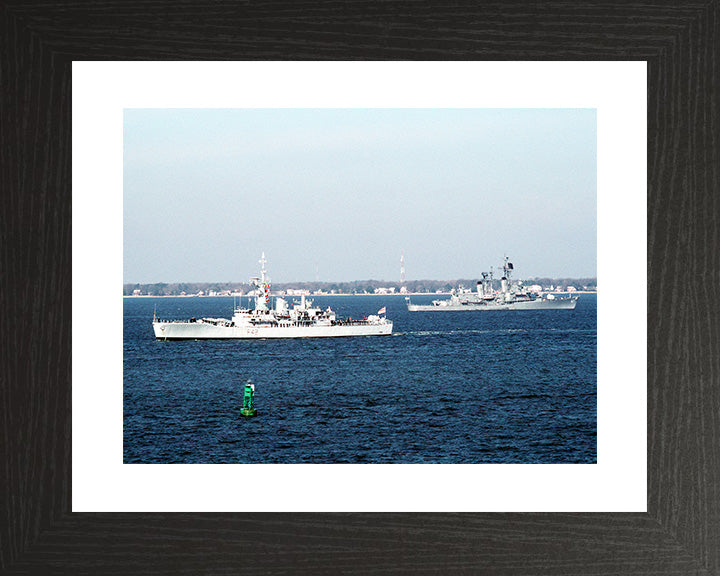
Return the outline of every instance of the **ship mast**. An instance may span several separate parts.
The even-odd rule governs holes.
[[[260,279],[255,277],[251,278],[251,282],[257,287],[257,293],[255,299],[255,306],[256,310],[267,310],[268,308],[270,289],[270,285],[267,278],[267,272],[265,266],[266,262],[264,251],[259,262],[261,265],[261,275]]]
[[[261,282],[263,286],[264,287],[266,283],[266,272],[265,265],[267,261],[266,261],[264,252],[262,252],[261,260],[260,258],[259,262],[261,265]]]
[[[507,279],[508,283],[509,285],[510,283],[510,270],[512,270],[513,266],[509,262],[509,258],[506,254],[504,257],[503,272],[503,276]]]

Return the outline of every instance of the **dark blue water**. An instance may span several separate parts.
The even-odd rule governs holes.
[[[596,295],[582,295],[574,311],[494,312],[407,312],[402,296],[315,297],[315,302],[344,316],[363,317],[387,305],[387,317],[395,322],[392,337],[235,341],[155,341],[151,325],[154,306],[162,318],[232,317],[233,298],[124,298],[124,463],[596,463]],[[256,386],[257,417],[245,418],[240,415],[244,384],[249,377]],[[412,297],[417,304],[431,301],[429,297]]]

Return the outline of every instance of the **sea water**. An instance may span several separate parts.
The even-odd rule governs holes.
[[[403,296],[317,296],[314,303],[346,317],[361,318],[385,308],[395,327],[391,336],[304,339],[156,341],[151,324],[155,308],[162,319],[233,316],[233,298],[124,298],[123,438],[125,463],[596,463],[597,451],[597,310],[595,294],[581,294],[575,310],[460,312],[407,312]],[[241,416],[244,385],[249,378],[255,386],[256,417]],[[429,303],[435,296],[414,296],[413,303]]]

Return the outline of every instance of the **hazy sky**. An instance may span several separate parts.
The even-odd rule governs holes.
[[[259,272],[257,261],[264,250],[273,282],[307,281],[400,280],[400,250],[404,251],[406,280],[475,278],[510,255],[518,279],[536,276],[567,277],[596,277],[596,111],[589,109],[126,109],[124,116],[124,283],[224,281],[242,282]]]

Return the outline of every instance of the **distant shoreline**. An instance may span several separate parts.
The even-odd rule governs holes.
[[[346,293],[336,294],[306,294],[305,297],[323,297],[327,296],[334,297],[363,296],[383,297],[426,296],[450,296],[451,292],[432,293],[422,292],[420,293],[405,293],[383,294],[350,294]],[[255,297],[247,294],[241,295],[198,295],[194,294],[190,295],[143,295],[123,295],[123,298],[133,299],[146,298],[244,298]],[[544,294],[597,294],[597,291],[585,291],[577,290],[572,292],[556,291],[543,291]],[[271,297],[280,297],[291,298],[300,297],[303,295],[297,295],[271,294]]]

